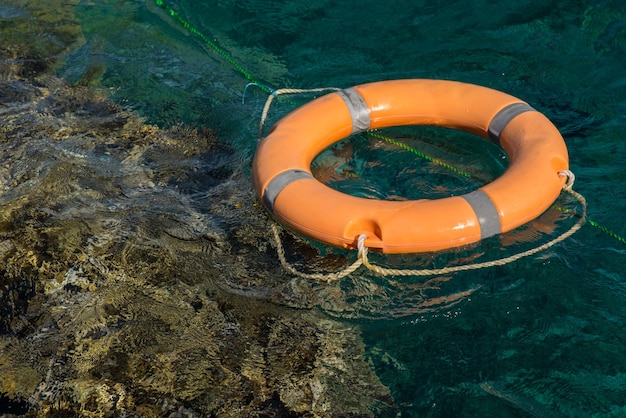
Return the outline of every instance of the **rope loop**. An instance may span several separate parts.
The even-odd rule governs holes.
[[[316,280],[322,282],[330,283],[341,279],[351,274],[359,268],[362,264],[362,260],[360,257],[354,262],[343,270],[337,272],[325,274],[321,273],[304,273],[297,270],[286,260],[284,248],[281,241],[279,227],[274,221],[271,225],[277,249],[278,256],[282,266],[291,273],[302,278]]]
[[[566,191],[571,191],[574,183],[575,181],[575,175],[571,170],[567,169],[568,170],[563,170],[558,172],[559,177],[560,176],[566,176],[567,178],[566,182],[562,188]]]
[[[250,82],[245,85],[242,95],[242,104],[245,104],[245,99],[247,91],[250,86],[255,86],[266,92],[271,96],[275,96],[276,94],[276,90],[267,85],[261,83],[255,82]]]
[[[382,276],[433,276],[505,265],[546,250],[570,237],[581,228],[586,221],[587,203],[585,198],[571,188],[574,176],[569,170],[564,170],[563,175],[568,175],[568,181],[564,187],[565,191],[577,199],[582,208],[582,213],[576,223],[568,230],[552,240],[535,248],[515,254],[511,256],[491,261],[433,269],[395,269],[382,267],[371,263],[368,258],[368,248],[364,243],[367,236],[362,233],[357,239],[358,259],[340,272],[324,274],[309,274],[300,272],[293,267],[286,259],[277,224],[273,221],[271,224],[277,248],[278,255],[281,263],[286,270],[297,276],[329,283],[336,281],[354,272],[362,265],[372,272]]]
[[[342,89],[331,87],[322,87],[324,88],[303,89],[283,88],[275,90],[270,89],[269,95],[263,108],[260,122],[259,131],[259,141],[263,136],[263,128],[268,115],[271,104],[274,99],[280,95],[287,94],[313,93],[317,92],[330,91],[338,91]],[[248,83],[251,84],[259,84],[257,83]],[[244,92],[245,95],[245,89]]]

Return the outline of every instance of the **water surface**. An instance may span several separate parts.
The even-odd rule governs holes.
[[[0,258],[2,262],[0,387],[2,412],[37,410],[44,415],[81,410],[104,416],[220,415],[313,416],[617,416],[624,415],[626,356],[622,325],[625,320],[624,243],[588,224],[572,238],[540,254],[506,266],[431,278],[382,278],[363,270],[329,286],[294,277],[280,267],[268,227],[270,221],[255,199],[248,173],[266,93],[252,88],[241,103],[246,80],[233,61],[269,87],[346,87],[364,82],[401,78],[442,78],[481,84],[513,94],[547,115],[565,135],[577,189],[588,199],[591,219],[623,235],[624,171],[626,8],[618,1],[583,1],[453,2],[207,1],[173,1],[166,4],[207,39],[194,34],[154,1],[124,0],[39,3],[7,0],[0,7],[2,30],[2,195]],[[326,150],[313,165],[317,176],[342,191],[378,198],[408,199],[463,193],[497,176],[507,165],[502,153],[482,140],[437,129],[398,129],[383,133],[471,174],[470,180],[365,134]],[[570,227],[577,217],[552,208],[530,225],[472,247],[444,253],[388,257],[372,254],[373,261],[394,267],[423,268],[494,259],[541,244]],[[344,267],[355,255],[283,233],[288,258],[303,271],[327,271]],[[275,101],[267,125],[317,94]],[[579,211],[577,203],[563,195],[557,205]],[[211,45],[219,45],[231,63]]]

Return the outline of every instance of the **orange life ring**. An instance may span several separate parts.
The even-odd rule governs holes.
[[[299,233],[324,243],[345,248],[356,248],[358,236],[366,234],[365,247],[387,253],[401,253],[435,251],[461,246],[516,228],[539,216],[556,200],[566,180],[560,173],[568,168],[567,148],[558,130],[545,116],[517,98],[489,88],[458,82],[439,80],[412,79],[369,83],[322,96],[294,111],[275,124],[268,135],[259,145],[253,162],[253,176],[255,189],[267,208],[279,222]],[[509,158],[509,166],[498,179],[474,191],[463,195],[433,200],[390,201],[361,198],[344,194],[321,183],[312,176],[310,167],[313,159],[327,147],[351,135],[368,130],[401,125],[419,125],[442,126],[469,132],[491,140],[502,147]]]

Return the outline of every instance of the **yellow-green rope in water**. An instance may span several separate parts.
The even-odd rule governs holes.
[[[597,228],[601,231],[624,244],[626,244],[626,239],[615,232],[605,227],[590,219],[586,221],[592,226]]]
[[[250,82],[245,86],[242,100],[245,99],[245,92],[249,86],[254,85],[270,96],[277,96],[274,89],[267,85],[259,82],[245,68],[232,58],[232,56],[215,42],[210,39],[195,27],[180,16],[180,14],[168,6],[164,0],[154,0],[156,5],[163,9],[168,14],[173,18],[185,29],[190,33],[198,37],[230,64],[233,68]],[[287,102],[295,106],[299,105],[294,102],[288,101]],[[323,91],[328,89],[319,89]]]
[[[375,138],[383,140],[389,143],[414,154],[421,158],[431,162],[435,164],[445,168],[457,174],[467,178],[472,178],[472,175],[440,160],[436,159],[413,148],[406,144],[401,142],[385,136],[375,131],[368,131],[367,134]]]
[[[196,35],[212,49],[221,56],[238,72],[251,84],[256,86],[273,98],[278,96],[277,91],[266,85],[258,82],[254,77],[232,58],[228,52],[212,41],[200,31],[180,16],[180,14],[168,6],[164,0],[154,0],[156,5],[160,7],[190,33]],[[397,146],[433,163],[446,168],[466,178],[473,178],[470,174],[451,165],[427,155],[413,148],[408,145],[385,136],[375,131],[368,131],[368,134],[372,136]],[[620,242],[626,245],[626,238],[588,218],[587,223]],[[266,103],[263,117],[261,121],[261,130],[270,105]],[[326,89],[313,89],[313,91],[321,91]],[[297,92],[304,92],[310,90],[297,90]],[[294,105],[298,105],[293,102],[288,102]],[[280,89],[285,92],[288,89]]]
[[[168,14],[173,18],[184,28],[190,33],[199,37],[203,41],[212,49],[221,56],[236,70],[246,79],[256,85],[267,94],[272,94],[272,89],[265,85],[260,83],[246,70],[230,56],[230,54],[206,36],[191,24],[181,17],[179,13],[169,7],[164,0],[154,0],[156,5],[163,9]]]

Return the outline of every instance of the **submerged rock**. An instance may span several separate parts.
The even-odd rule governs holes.
[[[233,153],[210,131],[178,126],[165,131],[153,126],[84,85],[69,85],[48,72],[54,61],[43,56],[39,46],[20,43],[17,36],[3,38],[0,48],[0,295],[0,414],[110,416],[382,416],[395,412],[393,400],[366,362],[358,328],[329,318],[317,309],[320,293],[310,284],[297,282],[281,269],[269,240],[266,215],[255,203],[249,178],[234,171]],[[33,9],[4,6],[0,12],[12,19],[13,31],[33,32],[31,25],[19,26],[17,19],[42,19],[51,15]],[[46,49],[52,56],[80,41],[80,31],[70,18],[63,18],[68,30],[55,36],[63,47]]]

